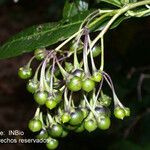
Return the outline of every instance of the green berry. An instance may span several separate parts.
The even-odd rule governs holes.
[[[92,80],[88,78],[82,81],[82,88],[84,91],[89,92],[93,90],[95,86],[95,82]]]
[[[53,100],[49,99],[48,99],[45,104],[47,108],[49,108],[51,110],[57,106],[57,102],[56,101],[52,99]]]
[[[99,46],[94,46],[92,49],[92,53],[93,57],[98,57],[96,56],[100,55],[101,51],[101,47]]]
[[[28,126],[31,131],[34,132],[40,131],[42,128],[42,124],[40,120],[37,119],[33,119],[29,121]]]
[[[71,116],[70,121],[69,120],[70,125],[78,125],[83,121],[84,117],[82,111],[78,110],[77,110],[73,112],[69,115]]]
[[[47,139],[48,138],[48,134],[46,130],[41,130],[40,133],[35,137],[38,139]]]
[[[18,72],[18,76],[22,79],[27,79],[31,77],[32,75],[32,69],[30,68],[23,67],[19,68]]]
[[[72,78],[71,79],[68,83],[67,85],[68,89],[75,92],[81,90],[81,85],[82,87],[81,82],[81,78],[76,76]]]
[[[39,91],[35,93],[34,96],[35,101],[40,105],[44,105],[46,102],[48,98],[48,93],[45,91]]]
[[[114,116],[119,119],[122,119],[123,121],[123,119],[126,115],[126,114],[123,108],[119,107],[116,107],[114,110]]]
[[[97,127],[97,123],[95,119],[94,118],[92,119],[86,119],[84,122],[84,126],[87,131],[90,132],[94,131]]]
[[[81,78],[85,75],[84,74],[83,70],[79,69],[77,69],[73,71],[72,74],[73,75]]]
[[[70,118],[71,120],[70,114],[66,112],[67,113],[64,113],[61,117],[62,122],[65,123],[69,122]]]
[[[52,126],[49,131],[49,134],[53,137],[60,137],[62,135],[63,129],[61,125],[59,124],[56,124],[52,125]]]
[[[49,150],[53,150],[57,148],[59,144],[58,140],[50,138],[46,139],[48,140],[48,144],[47,142],[46,146]]]
[[[35,93],[38,88],[38,82],[36,82],[33,80],[29,80],[28,84],[27,85],[27,90],[31,93]]]
[[[46,49],[44,48],[40,48],[42,49],[37,49],[34,51],[34,55],[37,60],[43,60],[45,58],[46,54]]]
[[[92,79],[96,82],[100,82],[102,79],[102,74],[99,72],[95,72],[92,77]]]
[[[99,128],[102,130],[106,130],[110,128],[111,122],[109,117],[107,116],[100,116],[97,120],[98,129]]]

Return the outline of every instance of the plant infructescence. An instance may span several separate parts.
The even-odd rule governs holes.
[[[69,131],[80,132],[85,130],[91,132],[98,128],[102,130],[108,130],[111,124],[111,111],[109,107],[113,101],[114,106],[113,115],[119,119],[124,119],[124,117],[130,116],[130,109],[122,104],[118,98],[111,78],[108,73],[105,72],[104,65],[104,38],[105,34],[108,30],[116,27],[124,20],[133,17],[142,17],[150,15],[150,0],[145,0],[141,1],[135,0],[97,0],[97,3],[103,3],[107,9],[97,9],[88,10],[88,3],[81,0],[77,0],[74,2],[66,1],[63,14],[63,19],[57,23],[52,23],[35,26],[24,31],[15,36],[3,45],[0,48],[1,51],[0,58],[5,58],[17,56],[25,52],[34,51],[34,56],[29,61],[29,62],[19,69],[18,74],[21,79],[29,79],[27,83],[27,90],[32,93],[35,101],[38,105],[38,107],[34,116],[29,122],[28,127],[33,132],[37,132],[37,138],[43,139],[48,139],[49,142],[46,145],[48,149],[56,149],[58,146],[58,138],[67,136]],[[103,84],[105,81],[112,91],[112,97],[108,96],[103,90]],[[34,60],[38,60],[39,64],[34,74],[31,65]],[[47,47],[62,40],[62,43],[55,48],[51,49]],[[95,65],[95,57],[100,59],[99,66]],[[98,32],[97,36],[91,39],[91,34],[96,31]],[[109,10],[108,6],[112,6]]]

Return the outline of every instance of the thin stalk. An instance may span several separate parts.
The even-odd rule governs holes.
[[[87,57],[88,42],[88,31],[85,27],[84,33],[85,32],[84,46],[83,53],[83,57],[84,69],[86,76],[89,77],[90,75],[90,71],[88,65],[88,57],[87,59],[88,55]]]
[[[101,63],[100,70],[103,71],[104,67],[104,38],[102,36],[101,41]]]
[[[110,13],[116,13],[110,20],[104,28],[100,33],[93,41],[91,45],[93,47],[97,42],[100,38],[102,38],[107,31],[115,20],[121,15],[128,11],[129,10],[133,9],[134,8],[142,6],[148,4],[150,4],[150,0],[146,0],[142,1],[134,3],[130,3],[128,4],[124,7],[120,9],[116,10]]]

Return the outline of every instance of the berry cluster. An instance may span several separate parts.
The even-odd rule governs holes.
[[[103,70],[104,63],[103,57],[104,53],[103,42],[101,45],[97,45],[93,47],[90,46],[90,37],[87,29],[84,29],[82,33],[77,36],[73,41],[69,51],[61,50],[47,50],[43,48],[35,50],[34,56],[30,60],[25,66],[19,69],[18,74],[22,79],[29,79],[27,86],[27,90],[34,95],[34,99],[38,106],[37,110],[33,119],[30,120],[28,125],[29,129],[33,132],[39,132],[36,138],[45,139],[49,139],[49,141],[46,145],[48,149],[56,149],[58,145],[58,138],[67,136],[69,131],[80,132],[87,130],[88,132],[92,132],[97,128],[104,130],[109,129],[111,122],[110,118],[111,112],[109,107],[113,98],[114,104],[114,116],[119,119],[123,119],[125,116],[129,116],[130,112],[129,108],[124,107],[116,95],[112,81],[109,75]],[[106,82],[112,91],[113,96],[112,98],[105,94],[102,89],[104,80]],[[36,70],[34,75],[31,80],[32,75],[31,62],[35,59],[39,60],[40,63]],[[98,70],[95,64],[95,57],[98,57],[101,56],[100,68]]]

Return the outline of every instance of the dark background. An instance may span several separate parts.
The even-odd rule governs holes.
[[[109,131],[101,131],[97,130],[95,133],[70,134],[67,138],[60,140],[60,144],[59,149],[62,150],[100,150],[124,150],[128,149],[133,150],[150,150],[150,129],[149,131],[150,123],[150,82],[149,78],[144,78],[142,86],[142,100],[138,100],[137,91],[138,82],[142,74],[147,75],[143,77],[149,77],[150,69],[150,17],[146,17],[148,18],[132,19],[124,22],[117,28],[111,31],[105,37],[106,52],[105,57],[105,70],[111,75],[115,85],[117,93],[124,104],[131,108],[131,117],[126,118],[122,121],[112,118],[112,125]],[[24,131],[25,135],[21,138],[33,138],[35,136],[27,129],[27,123],[32,117],[36,108],[32,96],[26,91],[25,86],[26,88],[25,82],[18,78],[17,73],[18,68],[26,63],[33,54],[23,54],[25,55],[14,58],[0,61],[0,130],[5,131],[6,135],[0,138],[8,138],[7,134],[8,130],[18,129]],[[11,0],[0,0],[0,42],[1,44],[10,37],[23,29],[32,25],[52,21],[58,21],[61,17],[64,0],[21,0],[16,4]],[[34,149],[38,150],[42,150],[46,149],[45,146],[37,144],[0,144],[0,150],[15,150],[19,149],[24,150],[30,150]],[[12,138],[20,138],[19,136],[12,136]]]

